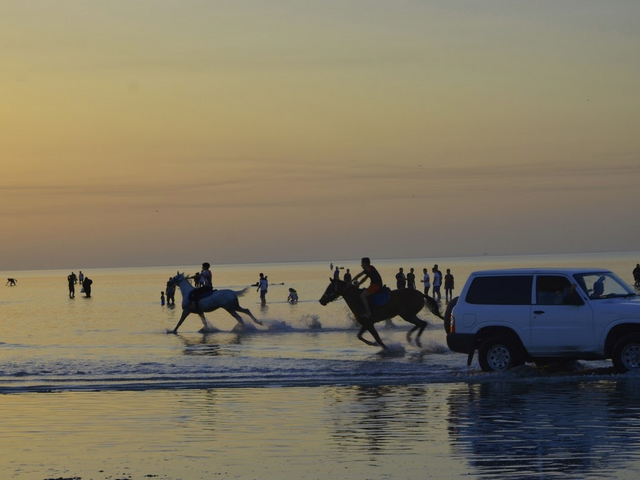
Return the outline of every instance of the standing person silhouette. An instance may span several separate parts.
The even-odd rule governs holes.
[[[400,267],[398,273],[396,274],[397,288],[398,289],[402,289],[406,288],[406,278],[402,267]]]
[[[259,276],[258,287],[256,291],[260,291],[261,306],[265,306],[266,304],[266,295],[268,291],[268,281],[266,277],[265,277],[263,273],[260,273]]]
[[[74,273],[72,272],[67,278],[68,282],[69,294],[69,298],[75,298],[75,289],[76,277]]]
[[[350,268],[349,270],[347,267],[346,272],[344,275],[344,280],[347,284],[351,283],[352,279],[352,276],[350,272]]]
[[[451,273],[450,268],[445,271],[447,272],[444,278],[445,300],[448,301],[452,300],[452,292],[454,288],[454,277]]]
[[[361,292],[360,297],[365,309],[364,318],[371,318],[371,312],[369,304],[368,297],[375,294],[381,289],[383,284],[381,276],[375,267],[371,263],[369,257],[363,257],[361,261],[361,266],[364,270],[354,277],[353,282],[358,286],[368,279],[371,281],[368,287]],[[358,282],[358,278],[363,277],[361,281]]]
[[[423,279],[420,281],[424,283],[424,292],[425,296],[428,296],[431,285],[430,276],[428,272],[427,268],[423,268]]]
[[[416,285],[415,278],[414,268],[410,268],[410,272],[406,275],[407,283],[407,288],[412,289],[416,289]]]
[[[441,274],[437,268],[437,265],[435,265],[432,270],[433,274],[433,298],[435,299],[437,295],[439,301],[440,299],[441,301],[441,293],[440,289],[441,289],[442,278]]]
[[[167,306],[174,306],[175,304],[175,286],[171,281],[171,277],[170,277],[165,289],[166,293],[166,296]]]

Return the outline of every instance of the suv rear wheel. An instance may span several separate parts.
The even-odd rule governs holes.
[[[630,333],[621,338],[614,347],[612,353],[612,360],[615,370],[619,373],[623,373],[640,368],[640,333]]]
[[[497,371],[503,371],[524,364],[517,340],[511,335],[505,334],[497,334],[490,337],[481,344],[479,350],[479,363],[482,370],[486,372]]]

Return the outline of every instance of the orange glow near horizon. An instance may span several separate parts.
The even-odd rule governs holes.
[[[638,224],[632,218],[640,175],[640,148],[636,132],[640,119],[640,43],[637,31],[640,6],[629,2],[561,2],[367,2],[210,2],[178,1],[89,4],[78,1],[7,2],[0,7],[0,46],[4,74],[0,76],[1,132],[0,221],[3,227],[0,270],[102,266],[279,261],[371,257],[378,258],[525,253],[548,253],[637,250]]]

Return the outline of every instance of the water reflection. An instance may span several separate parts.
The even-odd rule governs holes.
[[[374,462],[379,457],[414,450],[420,451],[419,444],[428,440],[428,418],[425,414],[425,400],[427,387],[419,386],[374,386],[368,387],[359,386],[348,388],[332,388],[327,390],[328,409],[332,415],[329,435],[336,444],[336,448],[345,455],[367,453],[369,462]]]
[[[188,356],[218,356],[222,354],[226,356],[237,356],[233,351],[223,350],[224,346],[241,344],[241,336],[234,333],[218,332],[215,334],[183,335],[176,335],[184,345],[183,355]]]
[[[548,383],[495,382],[478,384],[462,385],[451,390],[448,401],[449,411],[448,428],[452,450],[469,462],[477,475],[494,477],[503,476],[543,478],[550,475],[605,475],[615,470],[637,464],[640,459],[638,448],[640,433],[639,383],[637,379],[627,379],[616,382]]]

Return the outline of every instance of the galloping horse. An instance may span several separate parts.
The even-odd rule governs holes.
[[[204,312],[211,312],[221,308],[225,310],[235,318],[240,324],[244,325],[243,319],[237,312],[243,313],[247,315],[257,324],[262,325],[262,322],[255,318],[251,312],[247,309],[243,308],[239,305],[238,296],[242,296],[248,289],[248,287],[241,291],[235,291],[227,289],[214,291],[209,295],[198,300],[196,307],[198,308],[193,308],[189,297],[194,288],[189,281],[189,277],[185,276],[184,273],[179,273],[168,281],[168,283],[179,287],[182,295],[182,313],[181,317],[173,331],[168,333],[176,333],[179,328],[189,314],[196,313],[200,316],[204,326],[202,331],[212,330],[204,315]]]
[[[342,296],[354,315],[361,328],[357,336],[362,341],[368,345],[374,346],[378,345],[387,350],[386,346],[382,341],[374,326],[374,323],[398,316],[415,326],[407,334],[407,341],[411,344],[411,334],[418,330],[415,340],[416,346],[421,347],[420,336],[428,323],[416,316],[425,307],[425,302],[431,313],[442,319],[437,302],[432,298],[415,289],[403,289],[390,291],[390,300],[382,306],[373,307],[373,317],[364,317],[365,309],[360,297],[362,290],[353,284],[337,279],[332,279],[320,301],[323,306],[332,301]],[[365,331],[370,332],[376,342],[370,342],[362,337]]]

